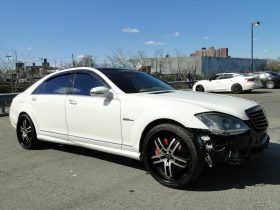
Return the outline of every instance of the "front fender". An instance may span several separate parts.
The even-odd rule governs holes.
[[[159,107],[155,108],[150,108],[152,107],[147,108],[137,116],[136,114],[132,117],[133,121],[124,121],[122,117],[123,144],[129,146],[133,152],[139,152],[139,143],[141,139],[142,134],[146,127],[151,123],[157,120],[164,119],[171,120],[183,125],[184,127],[188,128],[199,129],[203,129],[207,130],[208,129],[199,119],[194,116],[194,114],[207,111],[206,109],[192,106],[193,107],[187,106],[184,104],[176,106],[172,106],[172,109],[164,106]]]

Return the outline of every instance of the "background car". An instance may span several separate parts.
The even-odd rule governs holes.
[[[263,72],[255,72],[251,74],[254,75],[261,81],[261,82],[264,88],[265,87],[271,89],[276,87],[280,87],[280,74],[272,71],[265,71]]]
[[[222,74],[217,74],[209,78],[209,80],[202,80],[195,83],[193,87],[193,91],[206,92],[226,92],[241,93],[246,91],[249,92],[254,89],[259,88],[263,85],[261,83],[256,77],[245,74],[229,73],[220,73]]]

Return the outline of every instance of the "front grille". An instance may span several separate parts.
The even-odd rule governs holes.
[[[266,118],[266,116],[263,110],[260,106],[255,106],[245,111],[253,125],[253,127],[257,130],[265,130],[268,126],[268,122]]]

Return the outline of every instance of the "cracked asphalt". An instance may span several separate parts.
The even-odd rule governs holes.
[[[202,209],[280,209],[280,90],[269,90],[261,89],[248,94],[240,94],[235,96],[257,101],[265,108],[270,122],[268,131],[271,138],[271,143],[265,152],[252,159],[248,160],[239,166],[220,165],[211,169],[207,169],[194,185],[185,190],[177,190],[164,187],[157,183],[145,170],[141,162],[126,158],[77,147],[52,144],[46,144],[38,150],[28,151],[21,148],[17,142],[15,131],[10,124],[8,117],[0,117],[0,209],[6,210],[13,209],[96,209]]]

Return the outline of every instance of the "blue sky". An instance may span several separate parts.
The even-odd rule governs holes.
[[[144,50],[147,56],[154,56],[156,49],[162,49],[172,56],[178,50],[183,54],[187,55],[202,47],[228,47],[231,57],[250,57],[250,22],[257,20],[262,24],[254,29],[254,52],[256,58],[280,58],[280,0],[208,0],[171,0],[143,0],[139,1],[131,0],[42,0],[1,0],[0,15],[1,24],[0,29],[0,52],[2,56],[12,49],[17,51],[19,58],[31,54],[34,61],[39,62],[39,58],[44,57],[49,58],[52,64],[55,58],[57,63],[71,58],[72,52],[76,56],[86,54],[95,55],[100,63],[108,56],[113,55],[113,47],[120,47],[127,53],[134,53],[138,50]]]

